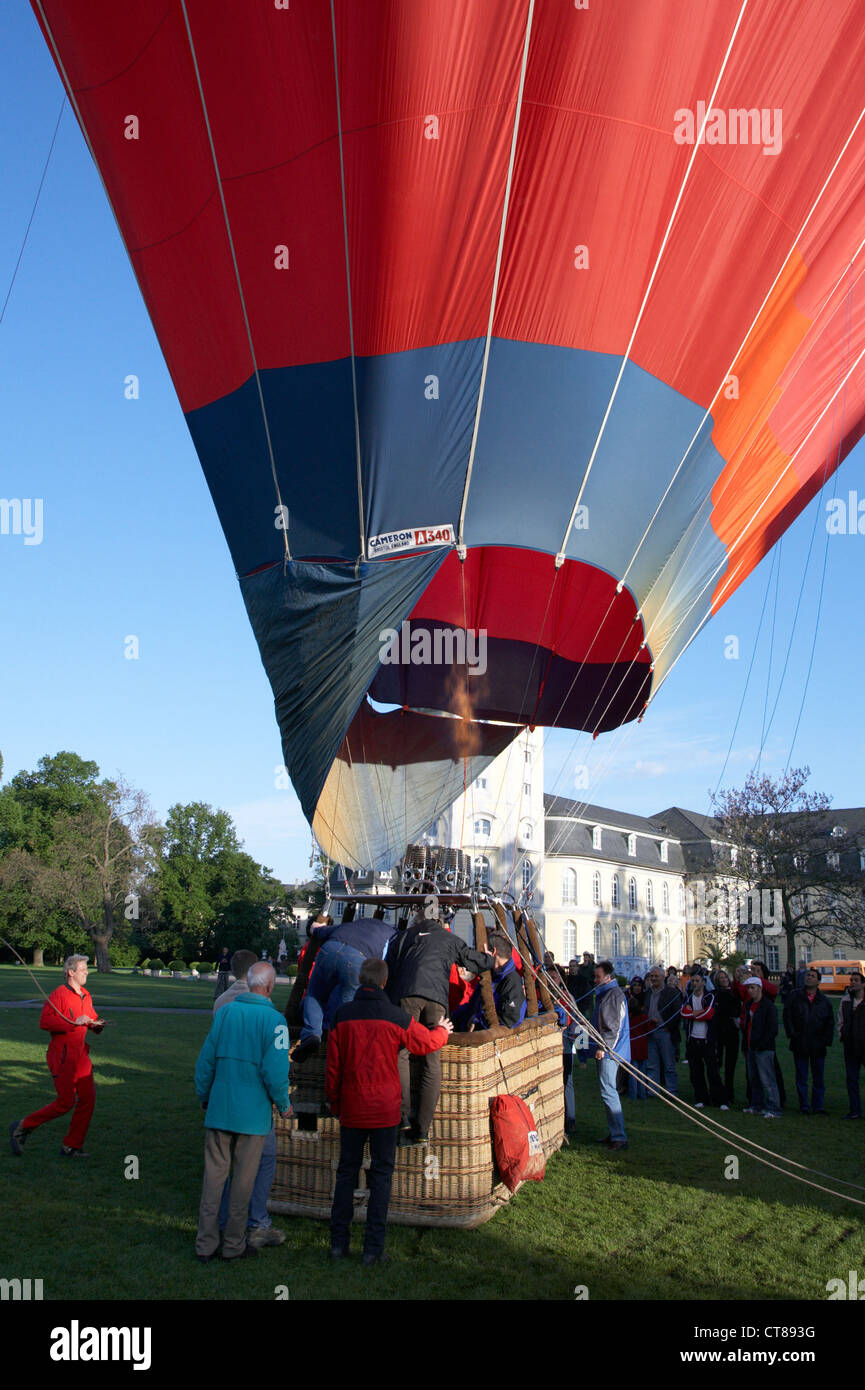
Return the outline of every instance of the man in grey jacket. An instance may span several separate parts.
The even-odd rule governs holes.
[[[611,962],[605,959],[596,966],[594,979],[596,1005],[590,1022],[603,1040],[604,1046],[597,1045],[594,1054],[597,1062],[600,1090],[607,1117],[609,1132],[600,1142],[613,1151],[628,1148],[621,1103],[616,1084],[620,1060],[630,1061],[630,1030],[627,1003],[624,993],[618,985]]]

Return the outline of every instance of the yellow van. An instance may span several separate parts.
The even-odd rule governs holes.
[[[815,960],[808,963],[808,967],[818,970],[820,978],[820,989],[825,992],[832,993],[841,993],[850,985],[850,972],[855,970],[861,972],[865,975],[865,962],[858,960]]]

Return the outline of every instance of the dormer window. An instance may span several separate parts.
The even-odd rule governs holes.
[[[602,830],[600,826],[594,826],[592,833],[592,846],[594,850],[602,850]]]
[[[665,864],[669,862],[669,846],[668,841],[664,840],[660,844],[660,854],[661,862]]]
[[[828,867],[835,871],[838,871],[840,867],[840,856],[838,852],[831,852],[827,854],[827,863]]]
[[[637,835],[632,833],[628,835],[628,855],[635,858],[637,850]]]
[[[474,832],[476,836],[482,836],[488,838],[491,833],[491,823],[489,819],[485,818],[477,818],[474,822]]]

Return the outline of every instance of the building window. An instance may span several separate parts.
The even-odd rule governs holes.
[[[476,836],[483,836],[488,838],[491,833],[491,823],[489,819],[485,818],[476,818],[474,822],[474,832]]]
[[[596,961],[600,958],[601,952],[601,924],[596,922],[593,931],[593,951]]]
[[[533,836],[533,824],[527,820],[522,822],[521,829],[522,838],[525,843],[531,843]]]
[[[620,954],[620,929],[618,924],[613,925],[612,938],[612,955],[615,957]]]
[[[666,881],[662,884],[662,913],[665,917],[670,915],[670,902],[669,887]],[[669,964],[669,960],[667,959],[666,963]]]
[[[684,885],[680,882],[678,885],[678,911],[680,916],[684,917],[686,904]]]
[[[686,947],[685,936],[685,932],[679,932],[679,965],[680,967],[684,965],[686,960],[685,953]]]
[[[671,964],[670,957],[670,936],[669,929],[665,929],[664,934],[664,962],[667,967]]]
[[[531,750],[526,747],[524,756],[524,760],[526,767],[531,766],[532,758]]]
[[[731,865],[735,867],[737,863],[738,857],[738,849],[736,846],[732,846],[730,850],[730,857]]]
[[[801,947],[801,956],[804,961],[807,964],[811,962],[813,952],[811,947]]]
[[[562,894],[561,899],[562,905],[577,904],[577,877],[575,869],[570,868],[565,870],[562,876]]]
[[[829,868],[836,871],[840,869],[840,857],[838,852],[830,852],[827,856],[827,863]]]
[[[601,907],[601,877],[599,871],[595,871],[593,875],[593,905],[597,907]]]
[[[524,783],[523,791],[526,798],[530,798],[531,794],[531,783]]]
[[[592,846],[594,850],[602,850],[602,830],[600,826],[594,826],[592,833]]]
[[[533,867],[529,860],[524,860],[522,868],[522,882],[523,890],[526,891],[531,887],[533,874]]]
[[[636,856],[636,845],[637,839],[636,834],[632,833],[628,835],[628,854],[632,857]]]
[[[655,962],[655,947],[654,930],[650,927],[647,932],[647,950],[650,966]]]
[[[632,926],[630,929],[630,954],[635,957],[637,953],[637,933],[636,928]]]
[[[568,961],[576,956],[576,925],[574,921],[568,919],[563,926],[562,933],[562,937],[563,959]]]
[[[654,911],[654,890],[652,880],[648,880],[646,888],[646,898],[647,910],[651,912]]]
[[[860,871],[865,871],[865,851],[861,850],[859,852],[859,865]]]
[[[661,862],[665,864],[669,862],[668,851],[668,842],[665,840],[660,843],[660,854]]]
[[[637,910],[637,887],[636,880],[633,876],[629,878],[628,887],[629,910],[633,912]]]
[[[833,959],[837,960],[841,960],[845,958],[845,955],[843,951],[836,948],[833,952]]]
[[[475,857],[474,864],[474,874],[475,882],[480,886],[489,888],[490,884],[490,860],[486,857],[481,855]]]
[[[775,944],[771,944],[767,946],[767,965],[770,970],[776,971],[780,968],[779,951],[779,947]]]
[[[614,910],[620,907],[620,887],[618,877],[615,873],[612,877],[611,890],[611,905]]]
[[[485,790],[487,786],[487,781],[486,777],[481,776],[476,779],[476,784],[477,788],[481,790]]]

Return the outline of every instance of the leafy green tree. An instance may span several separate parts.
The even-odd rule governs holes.
[[[165,957],[216,959],[222,945],[232,950],[242,947],[257,950],[274,946],[273,924],[285,910],[285,893],[280,884],[242,848],[229,813],[199,802],[171,806],[163,833],[160,864],[154,887],[159,921],[147,931],[148,945]]]
[[[32,949],[34,964],[42,965],[45,951],[55,962],[71,951],[86,949],[88,935],[68,902],[45,894],[44,870],[51,861],[57,829],[62,817],[73,817],[102,803],[98,765],[68,751],[42,757],[34,772],[21,771],[0,792],[0,932],[19,950]]]

